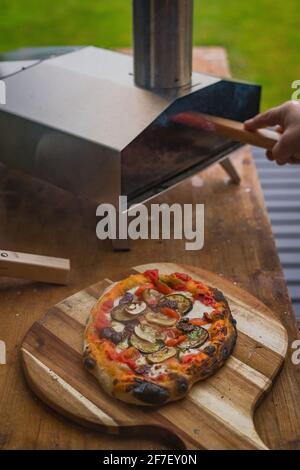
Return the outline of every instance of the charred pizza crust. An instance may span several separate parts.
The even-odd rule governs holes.
[[[237,336],[235,324],[227,301],[222,292],[198,281],[183,273],[163,275],[156,270],[151,270],[141,274],[132,275],[113,285],[104,292],[92,310],[85,330],[83,360],[85,368],[95,376],[108,394],[125,402],[133,404],[155,406],[183,398],[188,392],[195,382],[206,379],[222,366],[233,350]]]

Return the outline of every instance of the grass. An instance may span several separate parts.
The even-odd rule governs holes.
[[[263,108],[269,107],[291,98],[291,83],[300,77],[299,43],[300,33],[297,8],[299,4],[299,0],[287,0],[283,2],[271,0],[259,0],[246,2],[239,0],[195,0],[195,27],[194,42],[198,45],[219,45],[227,48],[234,77],[263,84]],[[84,0],[65,0],[61,2],[54,2],[50,0],[1,0],[0,27],[0,52],[26,46],[91,44],[110,48],[131,46],[131,0]]]

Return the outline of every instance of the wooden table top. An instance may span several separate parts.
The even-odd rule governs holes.
[[[144,439],[125,439],[92,432],[77,425],[58,415],[37,399],[26,385],[19,358],[19,347],[28,328],[50,307],[64,298],[105,277],[117,279],[119,274],[131,266],[157,261],[178,262],[202,267],[221,274],[256,296],[276,313],[287,329],[291,342],[297,338],[297,327],[274,243],[262,193],[250,149],[246,147],[234,153],[232,159],[242,178],[241,186],[230,185],[223,169],[217,165],[183,182],[175,188],[157,198],[155,202],[205,203],[205,245],[202,251],[185,251],[184,240],[160,241],[138,241],[133,243],[131,252],[113,253],[109,242],[102,242],[96,239],[95,229],[97,221],[95,214],[96,204],[79,198],[43,182],[37,181],[0,166],[0,245],[2,249],[28,252],[52,256],[69,257],[72,263],[71,281],[68,287],[60,287],[2,278],[0,282],[0,339],[5,341],[7,348],[7,365],[0,365],[0,449],[152,449],[163,448],[161,443]],[[292,364],[290,350],[284,367],[273,389],[257,410],[255,420],[258,432],[269,448],[300,448],[300,367]],[[195,69],[221,75],[229,73],[225,52],[219,48],[196,49],[194,56]]]

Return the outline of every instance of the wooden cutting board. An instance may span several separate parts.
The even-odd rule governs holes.
[[[125,277],[131,273],[156,268],[165,273],[181,271],[222,290],[228,300],[234,316],[237,321],[238,339],[234,352],[223,368],[210,378],[195,385],[186,399],[154,409],[124,404],[107,396],[101,389],[94,377],[83,369],[81,357],[84,327],[90,311],[97,298],[113,281],[106,279],[64,300],[49,310],[42,319],[34,324],[28,332],[23,342],[21,350],[25,374],[30,386],[37,395],[55,410],[72,419],[93,429],[119,435],[140,436],[142,432],[149,437],[154,435],[168,442],[172,448],[189,449],[267,449],[256,432],[253,420],[254,410],[271,386],[284,360],[287,349],[287,336],[286,331],[269,309],[258,300],[225,279],[207,271],[194,267],[168,263],[158,263],[136,267],[121,277]]]

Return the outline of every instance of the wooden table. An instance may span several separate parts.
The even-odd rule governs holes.
[[[117,277],[127,267],[154,261],[174,261],[207,268],[226,277],[256,296],[276,313],[287,329],[291,341],[297,338],[297,329],[285,283],[273,239],[254,163],[249,148],[244,148],[233,155],[233,160],[242,178],[240,187],[228,183],[228,178],[219,164],[186,181],[167,193],[157,198],[157,202],[205,203],[205,248],[199,252],[185,251],[183,241],[135,241],[129,253],[115,253],[111,251],[110,243],[97,241],[95,233],[96,221],[95,213],[96,205],[41,182],[20,175],[0,166],[0,246],[4,249],[71,258],[72,265],[71,281],[69,287],[59,287],[9,279],[0,279],[0,337],[7,345],[7,365],[0,365],[0,447],[7,449],[152,449],[163,447],[161,443],[142,439],[122,439],[92,432],[70,422],[48,408],[34,396],[25,383],[19,359],[19,347],[27,330],[48,308],[64,298],[107,276]],[[272,391],[257,410],[256,417],[257,430],[268,447],[275,448],[300,448],[300,367],[292,364],[290,350],[285,365]],[[195,50],[194,60],[196,69],[222,75],[229,74],[226,57],[224,50],[217,48]]]

